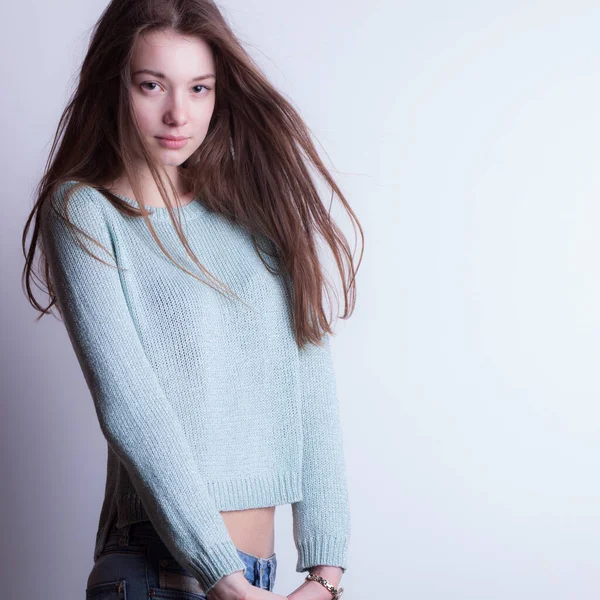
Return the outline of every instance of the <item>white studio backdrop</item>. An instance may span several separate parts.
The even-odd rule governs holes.
[[[293,101],[326,153],[326,159],[366,231],[365,257],[359,273],[357,310],[349,321],[339,321],[333,347],[342,415],[353,519],[349,568],[343,579],[344,600],[396,599],[425,600],[596,600],[600,595],[600,280],[600,150],[600,4],[591,1],[399,2],[226,0],[219,5],[266,74]],[[98,1],[47,3],[27,0],[3,6],[1,119],[3,132],[2,309],[1,529],[2,590],[7,598],[82,599],[90,563],[105,474],[105,446],[85,383],[62,323],[49,316],[38,322],[21,289],[21,234],[58,120],[73,85],[92,26],[107,3]],[[288,594],[299,585],[289,504],[276,512],[277,593]],[[352,241],[353,231],[346,220],[344,230]]]

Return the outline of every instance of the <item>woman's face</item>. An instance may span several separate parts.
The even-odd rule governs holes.
[[[184,37],[172,31],[157,31],[140,36],[135,46],[131,64],[133,106],[143,137],[160,163],[166,167],[180,165],[200,146],[206,135],[215,104],[215,68],[211,48],[205,41],[196,37]],[[182,141],[167,141],[168,137],[182,137]]]

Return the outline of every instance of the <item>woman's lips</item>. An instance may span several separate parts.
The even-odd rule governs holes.
[[[160,145],[166,148],[173,149],[178,149],[183,147],[188,143],[188,138],[177,140],[169,139],[165,138],[157,137],[157,139]]]

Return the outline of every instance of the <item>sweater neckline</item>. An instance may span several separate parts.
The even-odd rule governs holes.
[[[173,208],[175,213],[178,209],[180,215],[187,220],[197,218],[202,214],[203,208],[200,198],[197,195],[192,201],[185,205]],[[153,213],[148,217],[154,221],[165,221],[170,222],[171,220],[167,207],[158,207],[144,204],[145,209]],[[138,209],[138,204],[131,198],[114,192],[112,193],[133,207]]]

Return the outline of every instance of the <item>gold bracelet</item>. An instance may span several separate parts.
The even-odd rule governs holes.
[[[337,589],[325,579],[318,575],[314,575],[310,573],[304,578],[307,580],[311,580],[316,581],[320,583],[333,594],[332,600],[337,600],[341,597],[344,590],[343,588]]]

